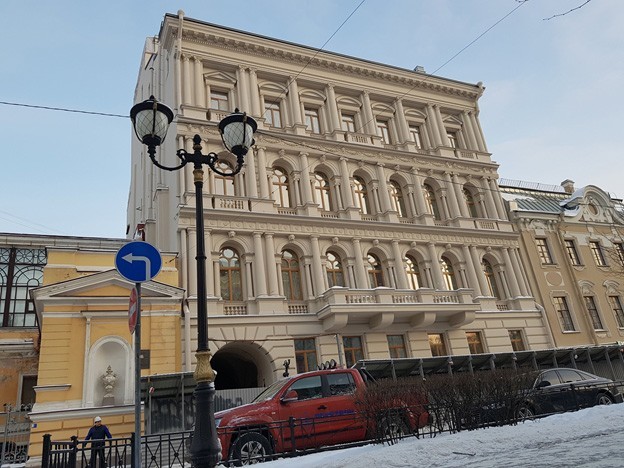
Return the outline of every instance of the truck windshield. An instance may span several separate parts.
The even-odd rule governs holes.
[[[252,400],[252,402],[258,402],[267,400],[273,398],[276,394],[285,384],[288,380],[281,380],[274,383],[261,392],[257,397]]]

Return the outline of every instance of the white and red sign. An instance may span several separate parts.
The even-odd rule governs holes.
[[[129,303],[128,318],[129,331],[132,335],[134,333],[137,322],[138,314],[139,313],[138,308],[138,295],[136,287],[133,287],[130,293]]]

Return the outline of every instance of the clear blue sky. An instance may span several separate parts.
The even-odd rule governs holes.
[[[547,21],[542,19],[572,9],[586,0],[529,0],[435,74],[470,83],[483,82],[487,89],[480,102],[482,127],[502,177],[554,184],[570,178],[579,186],[595,184],[621,198],[624,194],[622,179],[622,110],[624,106],[624,0],[594,0],[572,13]],[[70,1],[0,0],[0,44],[0,101],[128,115],[145,38],[157,34],[164,14],[185,10],[186,16],[313,47],[322,46],[362,0],[207,1],[109,0],[105,2]],[[133,137],[129,119],[25,108],[0,104],[0,232],[34,233],[85,236],[124,237],[130,170],[130,142]],[[406,68],[422,65],[430,74],[520,4],[514,0],[366,0],[324,49]]]

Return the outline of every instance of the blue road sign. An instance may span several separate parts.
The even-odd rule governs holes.
[[[149,243],[141,241],[135,241],[127,244],[120,248],[115,257],[115,266],[120,275],[132,282],[139,283],[148,281],[155,277],[160,271],[162,264],[162,259],[158,250]]]

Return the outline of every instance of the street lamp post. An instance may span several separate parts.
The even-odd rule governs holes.
[[[197,468],[214,467],[221,460],[221,447],[217,435],[214,416],[215,374],[210,363],[211,355],[208,344],[206,280],[206,259],[204,239],[203,186],[203,164],[207,164],[216,173],[223,176],[235,176],[242,168],[244,157],[254,143],[253,135],[258,127],[254,119],[238,111],[224,118],[218,125],[225,148],[236,156],[237,166],[230,172],[221,171],[216,165],[220,157],[215,153],[202,154],[201,138],[198,134],[193,137],[193,153],[180,149],[175,153],[180,160],[180,165],[172,167],[165,166],[156,159],[156,149],[165,139],[169,125],[173,119],[173,111],[152,97],[132,107],[130,114],[137,137],[147,148],[150,159],[159,168],[170,171],[180,170],[189,163],[193,164],[196,203],[197,283],[198,308],[197,312],[198,344],[196,355],[197,361],[194,376],[197,384],[194,392],[195,402],[195,426],[190,450],[192,463]]]

